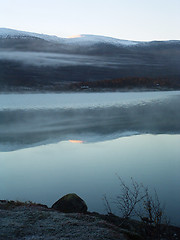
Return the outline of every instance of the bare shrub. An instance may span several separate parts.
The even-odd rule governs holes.
[[[110,204],[107,198],[106,194],[103,195],[103,200],[106,212],[109,214],[112,214],[112,212]]]
[[[164,207],[162,207],[157,193],[155,189],[154,191],[154,195],[150,195],[148,188],[145,188],[145,197],[143,201],[143,208],[138,214],[142,221],[146,221],[147,222],[157,224],[155,225],[161,224],[163,216],[164,211]]]
[[[150,192],[148,188],[144,188],[145,196],[141,205],[141,207],[140,209],[136,211],[137,215],[142,221],[144,223],[144,227],[147,235],[151,236],[152,237],[156,237],[158,240],[164,231],[165,232],[167,233],[168,225],[169,227],[169,222],[165,214],[165,207],[163,206],[162,205],[160,201],[157,193],[155,189],[154,192],[150,194]]]
[[[165,213],[165,207],[163,207],[160,201],[157,193],[155,189],[151,194],[150,190],[141,183],[136,182],[132,177],[129,185],[123,181],[121,177],[117,175],[120,185],[120,193],[113,199],[113,203],[119,211],[122,218],[127,219],[131,217],[138,218],[145,224],[148,226],[152,226],[158,228],[160,224],[167,224],[167,220]],[[111,206],[105,194],[103,198],[107,213],[112,213]]]
[[[131,180],[131,185],[129,186],[123,181],[121,177],[118,176],[119,181],[120,183],[120,187],[121,191],[119,195],[117,195],[115,201],[114,201],[123,218],[128,218],[136,215],[136,208],[139,203],[146,197],[146,193],[143,192],[144,188],[142,184],[137,183],[132,177]]]

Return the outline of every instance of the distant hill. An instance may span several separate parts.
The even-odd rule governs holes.
[[[62,38],[41,34],[19,31],[10,29],[0,28],[0,90],[17,88],[46,89],[53,90],[68,89],[68,86],[79,87],[88,82],[93,88],[97,86],[101,87],[101,82],[107,80],[111,82],[120,79],[121,84],[117,84],[112,86],[119,88],[123,87],[122,82],[128,87],[128,81],[135,81],[130,85],[135,87],[144,86],[144,83],[138,84],[136,79],[149,79],[148,81],[156,82],[156,86],[158,86],[157,79],[162,79],[166,87],[179,88],[180,82],[180,41],[163,41],[141,42],[116,39],[102,36],[86,35],[82,35],[72,38]],[[93,85],[92,82],[99,82]],[[154,86],[152,83],[147,86]],[[125,79],[129,79],[127,82]]]

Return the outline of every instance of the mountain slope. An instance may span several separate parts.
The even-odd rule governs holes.
[[[101,36],[84,34],[75,36],[73,37],[65,38],[61,38],[56,36],[52,36],[48,35],[35,33],[29,32],[21,31],[10,29],[4,28],[0,28],[0,38],[8,39],[9,38],[25,38],[37,38],[45,40],[51,42],[65,44],[77,44],[86,45],[86,46],[95,44],[100,43],[108,43],[114,45],[125,45],[123,46],[136,45],[140,43],[140,42],[124,40],[116,39],[114,38]]]
[[[10,29],[0,28],[0,88],[10,88],[14,86],[19,87],[49,88],[60,87],[70,82],[95,81],[99,81],[107,79],[136,77],[167,78],[171,81],[179,82],[180,76],[180,41],[163,41],[141,42],[116,39],[108,37],[91,35],[82,35],[71,38],[62,38],[47,35],[14,30]]]

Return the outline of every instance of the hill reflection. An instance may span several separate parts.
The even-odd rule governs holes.
[[[82,108],[60,108],[42,109],[38,108],[32,109],[10,109],[0,110],[0,151],[8,151],[51,143],[67,140],[73,142],[76,140],[88,142],[93,142],[104,141],[110,139],[115,139],[124,136],[138,134],[143,134],[147,133],[152,134],[173,134],[180,133],[180,97],[178,94],[167,98],[157,99],[150,101],[145,101],[126,103],[119,105],[86,107]]]

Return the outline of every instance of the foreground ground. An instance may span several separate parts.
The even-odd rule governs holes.
[[[140,222],[127,220],[129,221],[122,224],[122,219],[115,216],[102,215],[95,213],[88,213],[84,214],[80,213],[61,213],[52,209],[47,208],[46,206],[29,203],[10,202],[6,201],[0,201],[0,240],[71,240],[104,240],[102,239],[111,240],[121,240],[162,239],[160,240],[170,239],[175,240],[180,238],[180,228],[171,227],[168,235],[164,236],[163,235],[156,238],[152,236],[145,237],[143,233],[144,230]]]
[[[48,240],[52,239],[54,240],[58,239],[63,240],[67,240],[71,239],[76,240],[101,239],[119,239],[123,240],[127,239],[124,234],[119,231],[109,223],[94,216],[77,213],[66,214],[40,207],[31,206],[19,206],[12,209],[0,209],[0,240],[13,240],[17,239],[19,240],[23,239],[28,240]]]

